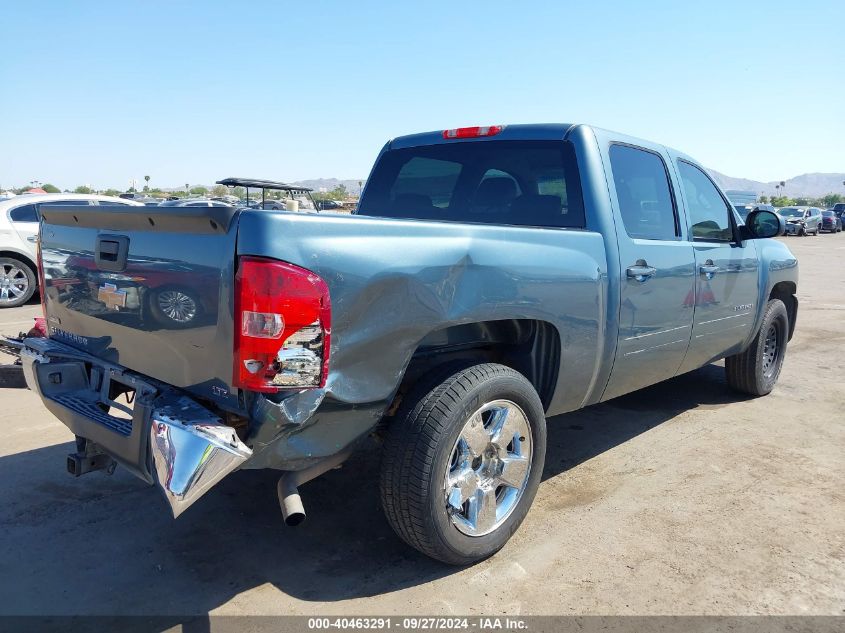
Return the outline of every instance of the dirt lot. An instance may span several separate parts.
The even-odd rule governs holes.
[[[378,504],[375,450],[358,454],[346,467],[302,487],[310,519],[300,528],[286,528],[280,519],[273,472],[235,472],[175,522],[159,493],[119,469],[112,477],[97,472],[75,480],[65,473],[65,455],[72,450],[72,435],[26,390],[0,389],[0,577],[3,585],[0,614],[178,614],[210,612],[222,614],[476,614],[845,614],[845,298],[845,234],[787,239],[801,263],[799,324],[777,389],[765,399],[744,399],[727,390],[721,366],[714,365],[615,401],[550,420],[547,470],[534,507],[519,532],[498,556],[468,569],[444,568],[399,543],[382,517]],[[0,312],[0,332],[14,333],[30,324],[38,305]]]

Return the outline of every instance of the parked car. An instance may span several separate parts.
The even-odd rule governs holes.
[[[316,203],[319,210],[334,210],[343,209],[343,204],[337,201],[331,200],[318,200]]]
[[[786,221],[786,234],[802,236],[810,234],[818,235],[821,229],[821,210],[815,207],[785,207],[778,210],[778,212]]]
[[[835,233],[841,232],[842,228],[842,221],[840,216],[837,216],[833,210],[826,210],[821,212],[821,221],[820,230]]]
[[[0,308],[16,307],[25,303],[34,295],[38,285],[36,264],[37,254],[36,244],[38,239],[40,212],[43,207],[60,204],[75,204],[96,205],[101,203],[139,206],[138,203],[107,196],[90,194],[30,194],[10,198],[0,201],[0,268]]]
[[[266,200],[262,202],[259,202],[257,208],[262,208],[266,210],[287,210],[287,199],[280,199],[278,200]],[[302,197],[294,197],[289,199],[295,200],[298,204],[297,208],[301,211],[315,211],[314,204],[308,198]]]
[[[298,486],[339,465],[371,433],[384,438],[380,480],[381,501],[389,523],[405,542],[437,560],[463,565],[488,557],[502,547],[525,518],[542,478],[546,447],[546,418],[619,396],[724,358],[728,385],[753,397],[770,393],[778,379],[797,316],[798,263],[784,243],[766,239],[784,233],[784,220],[772,211],[753,210],[742,225],[728,200],[700,163],[660,144],[582,125],[513,125],[438,131],[393,139],[380,153],[355,214],[302,214],[217,207],[131,209],[114,225],[85,207],[44,212],[42,255],[67,261],[45,274],[44,306],[50,336],[25,338],[21,354],[28,385],[79,439],[67,465],[75,476],[119,463],[145,481],[157,484],[177,517],[228,473],[238,468],[282,470],[277,489],[285,522],[296,525],[306,517]],[[146,322],[140,294],[149,291],[147,275],[176,266],[190,282],[195,268],[209,283],[206,317],[173,337]],[[116,403],[123,393],[133,406]]]

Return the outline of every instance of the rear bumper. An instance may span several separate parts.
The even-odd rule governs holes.
[[[219,418],[180,391],[109,363],[51,339],[30,338],[24,340],[21,355],[27,385],[41,397],[46,407],[78,437],[88,440],[144,481],[158,484],[176,517],[225,476],[242,465],[253,453],[241,442],[232,428],[222,424]],[[134,401],[131,410],[111,399],[110,394],[128,389],[134,391]],[[114,415],[110,412],[123,406],[127,415]]]

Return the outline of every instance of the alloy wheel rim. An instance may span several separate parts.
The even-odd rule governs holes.
[[[0,268],[0,303],[9,303],[18,300],[25,295],[29,288],[29,281],[25,271],[21,268],[12,264],[3,264]]]
[[[476,537],[491,533],[504,523],[516,508],[526,487],[532,464],[532,441],[530,425],[524,411],[514,402],[507,400],[496,400],[482,406],[468,418],[453,447],[444,482],[444,495],[447,511],[454,526],[463,534]]]
[[[159,308],[167,317],[176,322],[183,323],[189,322],[195,318],[197,311],[196,303],[193,298],[186,294],[178,291],[165,291],[160,294],[157,300]]]

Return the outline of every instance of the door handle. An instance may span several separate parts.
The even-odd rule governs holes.
[[[26,239],[28,242],[37,243],[38,241],[38,235],[29,235],[31,236],[27,236]]]
[[[634,266],[630,266],[626,269],[627,277],[642,283],[657,273],[657,269],[651,266],[649,266],[645,260],[639,259]]]
[[[712,279],[715,273],[719,271],[719,267],[713,264],[712,260],[707,259],[704,264],[699,267],[700,273],[704,275],[708,280]]]

